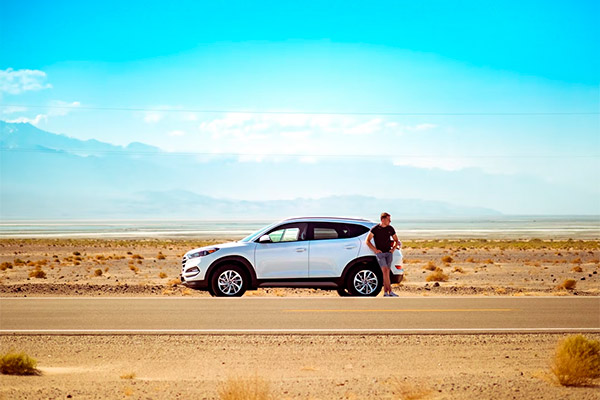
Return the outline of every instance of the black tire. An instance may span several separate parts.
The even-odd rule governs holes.
[[[248,287],[249,281],[246,271],[240,266],[233,264],[228,264],[219,267],[215,270],[210,279],[210,287],[209,292],[212,291],[216,297],[240,297],[244,294]]]
[[[216,295],[211,286],[210,281],[209,284],[207,288],[207,290],[212,297],[216,297]]]
[[[346,281],[346,285],[351,296],[368,297],[374,297],[379,294],[383,286],[383,276],[380,268],[367,264],[363,264],[352,269],[348,275]]]
[[[339,296],[343,297],[347,297],[352,295],[347,291],[348,290],[344,287],[341,286],[336,289]]]

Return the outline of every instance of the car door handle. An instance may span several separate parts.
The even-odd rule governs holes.
[[[353,249],[357,247],[356,245],[349,245],[344,247],[347,249]]]
[[[302,252],[306,251],[306,248],[296,248],[296,252]]]

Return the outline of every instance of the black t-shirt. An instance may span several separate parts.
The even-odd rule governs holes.
[[[396,233],[394,229],[391,225],[384,227],[379,224],[370,229],[370,231],[374,236],[375,247],[379,250],[383,252],[389,252],[391,248],[391,243],[393,240],[392,236]]]

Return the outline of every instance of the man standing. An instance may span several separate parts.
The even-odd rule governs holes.
[[[390,279],[390,270],[393,257],[393,252],[399,243],[395,230],[390,224],[391,222],[391,215],[385,212],[380,215],[381,223],[373,227],[367,237],[366,243],[371,250],[375,253],[378,263],[382,269],[384,289],[384,297],[397,297],[399,296],[392,291]],[[371,241],[374,237],[375,245],[374,247]]]

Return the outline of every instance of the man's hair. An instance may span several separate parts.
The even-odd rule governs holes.
[[[380,219],[383,220],[385,218],[391,217],[390,216],[390,214],[386,212],[382,212],[384,213],[381,213]]]

